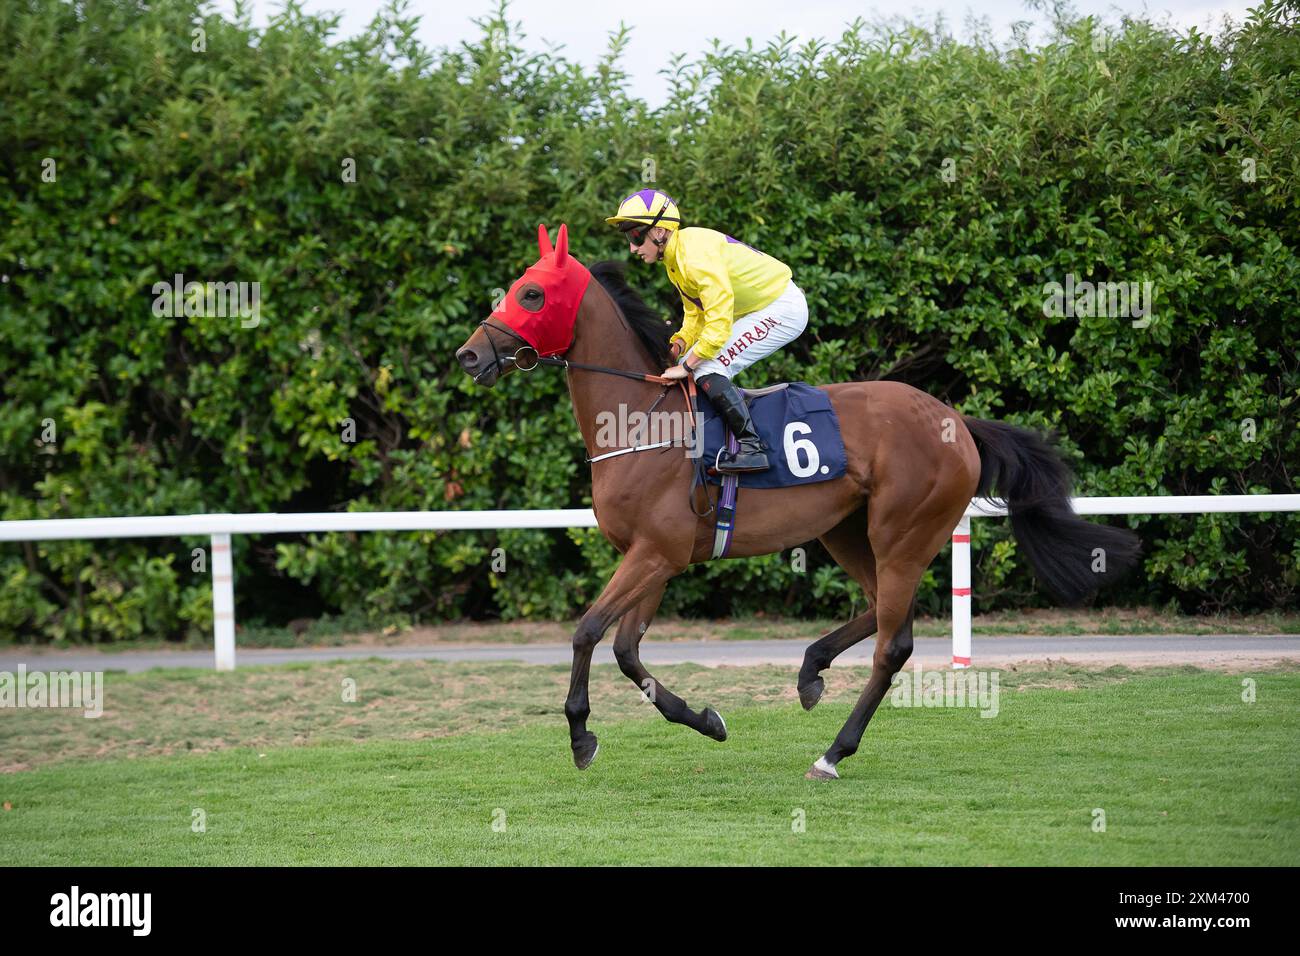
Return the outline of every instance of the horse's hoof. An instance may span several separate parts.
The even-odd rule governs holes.
[[[818,677],[811,682],[798,688],[799,695],[801,704],[806,711],[811,710],[820,700],[825,688],[824,678]]]
[[[839,775],[834,765],[826,761],[824,757],[819,757],[806,774],[805,778],[811,780],[832,780],[839,779]]]
[[[706,722],[705,735],[720,742],[725,741],[728,735],[725,722],[719,713],[710,708],[706,707],[704,713]]]
[[[598,740],[594,734],[588,737],[573,747],[574,761],[578,770],[586,770],[594,760],[599,750]]]

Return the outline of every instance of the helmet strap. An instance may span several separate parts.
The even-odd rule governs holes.
[[[631,233],[637,240],[637,245],[642,245],[651,231],[657,226],[667,210],[668,204],[667,196],[660,209],[651,222],[642,229]],[[652,239],[651,241],[662,250],[667,240],[665,239]]]
[[[667,209],[668,203],[666,195],[665,200],[661,205],[661,208],[647,227],[643,235],[647,234],[657,226]]]

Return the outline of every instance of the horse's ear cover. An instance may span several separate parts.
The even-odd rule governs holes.
[[[568,257],[568,247],[567,224],[561,224],[555,250],[555,259],[556,265],[562,268],[566,264]]]
[[[500,305],[498,314],[505,324],[517,333],[543,357],[563,354],[572,344],[577,313],[591,277],[590,272],[575,258],[569,255],[567,225],[561,224],[553,247],[545,224],[539,224],[538,231],[539,260],[514,283]],[[545,300],[540,312],[533,312],[523,307],[516,294],[522,286],[532,283],[542,289]]]

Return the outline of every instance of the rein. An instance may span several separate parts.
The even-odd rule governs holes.
[[[556,357],[539,357],[535,349],[520,335],[509,327],[493,324],[489,318],[480,322],[481,326],[506,333],[524,344],[511,355],[502,356],[497,350],[495,342],[489,334],[485,336],[493,350],[494,364],[481,371],[475,380],[493,368],[502,369],[508,361],[522,371],[530,371],[539,365],[569,369],[577,369],[615,375],[635,380],[664,385],[691,383],[690,391],[694,393],[693,380],[689,375],[683,380],[668,379],[658,375],[615,368],[574,362]],[[520,356],[530,352],[531,358],[526,357],[521,361]]]
[[[609,374],[639,381],[662,385],[665,390],[651,407],[651,411],[663,400],[669,387],[676,385],[681,388],[689,412],[693,434],[699,434],[697,386],[689,372],[683,379],[669,379],[659,375],[569,361],[558,357],[539,357],[535,348],[513,329],[492,323],[490,319],[480,321],[480,326],[506,333],[523,344],[513,355],[500,355],[491,334],[484,334],[493,350],[494,363],[474,377],[475,381],[486,372],[492,369],[504,370],[507,362],[524,372],[531,371],[539,365]],[[692,484],[688,493],[690,510],[698,517],[706,517],[714,511],[712,504],[702,513],[695,509],[695,489],[703,484],[707,488],[703,456],[696,458]],[[663,443],[651,446],[639,446],[612,454],[618,455],[668,446]],[[589,463],[606,456],[588,459]]]

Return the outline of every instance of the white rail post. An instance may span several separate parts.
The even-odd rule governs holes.
[[[215,668],[219,671],[235,670],[235,631],[231,534],[220,533],[211,535],[212,561],[212,586],[215,654]]]
[[[952,535],[952,665],[955,670],[971,667],[972,641],[971,601],[971,518],[963,515]]]

